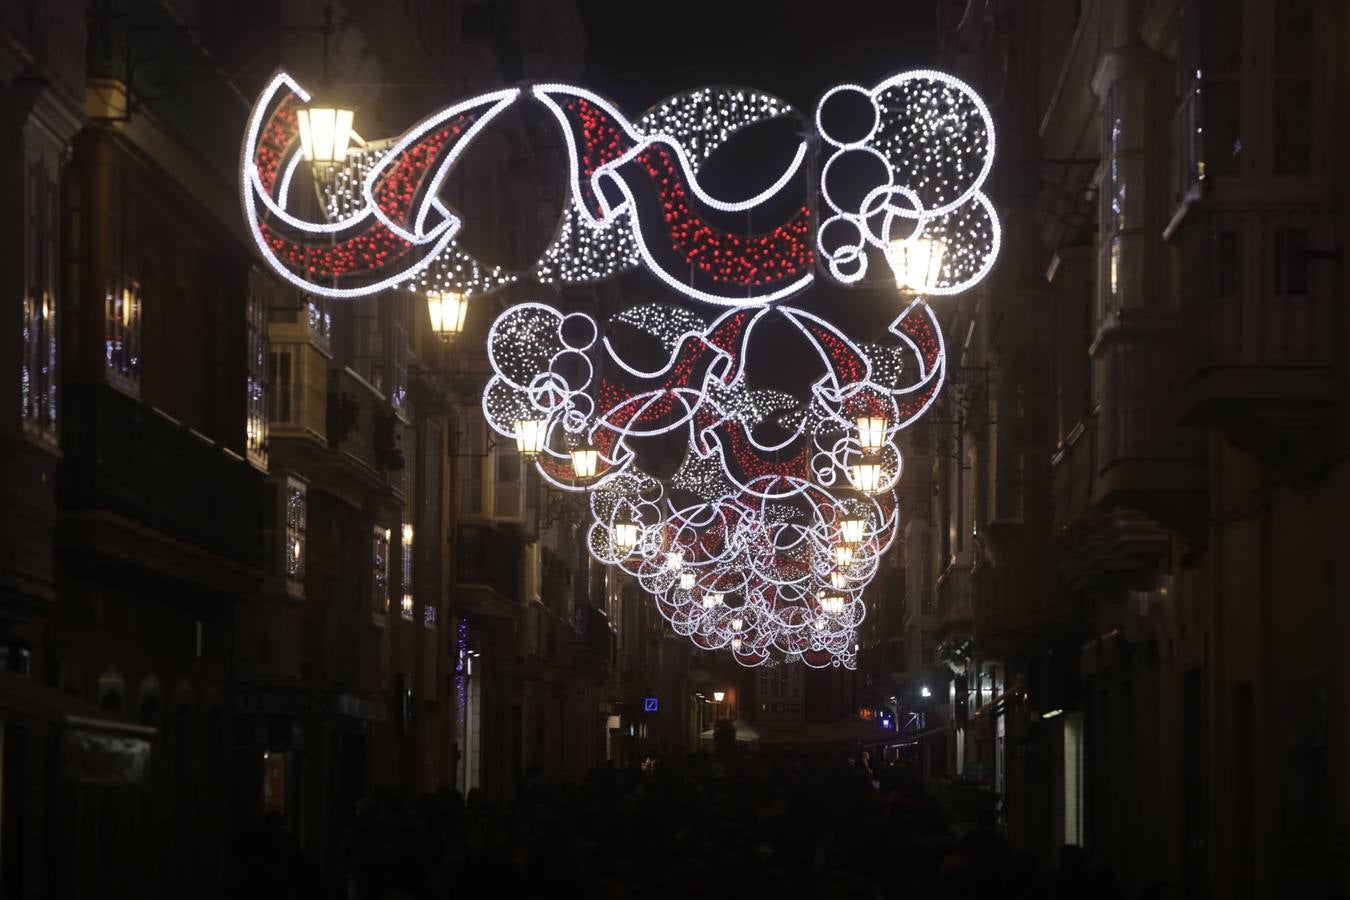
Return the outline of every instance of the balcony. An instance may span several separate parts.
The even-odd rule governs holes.
[[[461,608],[470,613],[500,617],[514,616],[521,605],[521,540],[511,529],[487,524],[464,524],[459,526],[455,543],[456,549],[458,594]]]
[[[941,635],[968,632],[973,625],[973,585],[971,569],[968,565],[953,563],[946,570],[939,579],[937,593],[937,607]]]
[[[1052,552],[1061,575],[1072,589],[1086,590],[1096,586],[1107,587],[1129,581],[1133,577],[1146,577],[1169,548],[1169,535],[1164,527],[1137,508],[1111,503],[1125,498],[1124,492],[1113,493],[1100,482],[1097,422],[1095,418],[1081,422],[1070,433],[1063,447],[1052,459],[1054,502],[1054,524]]]
[[[264,476],[239,456],[151,407],[103,385],[70,385],[66,390],[64,453],[58,476],[58,499],[64,511],[108,512],[160,533],[169,541],[186,542],[222,558],[256,568],[266,561]]]
[[[1337,333],[1335,265],[1324,249],[1335,245],[1333,222],[1319,213],[1251,209],[1194,211],[1177,237],[1182,257],[1182,299],[1185,324],[1178,411],[1186,423],[1222,428],[1229,440],[1268,462],[1284,462],[1299,453],[1316,454],[1330,449]]]
[[[617,650],[617,638],[610,624],[608,616],[597,608],[587,605],[576,607],[574,621],[576,632],[576,642],[574,646],[579,660],[588,662],[592,665],[607,669],[612,668],[616,660]]]

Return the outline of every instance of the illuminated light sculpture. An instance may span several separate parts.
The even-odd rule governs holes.
[[[249,117],[241,161],[244,214],[266,264],[308,293],[339,299],[399,288],[426,295],[435,332],[445,341],[462,330],[468,297],[528,281],[568,284],[599,282],[640,266],[676,295],[714,308],[713,315],[655,303],[632,305],[603,321],[536,302],[511,305],[489,327],[483,413],[493,431],[513,439],[546,484],[590,495],[587,545],[594,558],[634,578],[673,631],[708,651],[729,648],[741,665],[855,666],[864,592],[899,531],[900,434],[935,403],[947,373],[941,325],[924,298],[960,293],[987,275],[1002,240],[993,206],[981,190],[993,163],[994,131],[988,109],[967,84],[942,73],[917,69],[870,86],[840,85],[820,98],[812,125],[781,99],[744,88],[701,88],[671,97],[634,119],[584,88],[554,83],[493,91],[443,108],[396,137],[354,143],[335,157],[319,185],[325,221],[310,221],[292,209],[290,185],[298,163],[316,150],[312,115],[302,136],[299,111],[311,105],[308,93],[283,72],[271,79]],[[567,149],[568,192],[556,235],[530,270],[513,272],[477,261],[456,241],[463,223],[440,193],[457,160],[494,118],[515,103],[538,103],[553,116]],[[903,301],[882,342],[858,344],[829,320],[787,304],[819,276],[845,284],[896,284]],[[804,396],[749,386],[745,372],[762,324],[772,318],[796,328],[815,351],[823,372]],[[782,151],[759,182],[726,196],[704,186],[702,167],[743,129],[781,127]],[[669,477],[654,477],[639,463],[644,442],[674,435],[686,441],[686,455]],[[658,365],[633,349],[635,335],[661,348]],[[862,121],[841,122],[841,110],[867,109]],[[788,437],[765,444],[766,422]],[[729,593],[739,598],[733,615],[722,602]]]
[[[467,298],[463,293],[452,291],[431,291],[426,293],[426,301],[432,330],[443,343],[450,343],[463,332],[466,319],[468,304]]]

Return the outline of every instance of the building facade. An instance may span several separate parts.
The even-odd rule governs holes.
[[[1000,135],[994,180],[1006,241],[997,269],[981,288],[943,312],[960,360],[937,434],[917,434],[910,456],[932,459],[933,513],[907,531],[906,642],[921,648],[906,673],[922,672],[935,659],[942,682],[928,765],[998,791],[1011,838],[1050,862],[1059,843],[1078,843],[1121,876],[1127,895],[1159,880],[1179,885],[1188,897],[1292,896],[1346,881],[1345,859],[1336,842],[1347,815],[1345,617],[1348,551],[1336,514],[1346,495],[1344,243],[1347,178],[1337,148],[1345,112],[1345,9],[1337,3],[1146,0],[1017,4],[993,1],[940,6],[944,63],[988,98]],[[933,595],[933,618],[919,611]]]

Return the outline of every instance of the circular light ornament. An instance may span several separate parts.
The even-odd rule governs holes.
[[[518,453],[527,458],[533,458],[543,451],[546,435],[546,421],[541,419],[516,419],[515,424],[515,437]]]
[[[589,479],[594,477],[598,468],[599,451],[594,447],[589,445],[583,445],[572,450],[570,455],[575,476],[580,479]]]
[[[867,415],[857,417],[855,421],[859,432],[859,438],[860,444],[864,451],[871,451],[878,450],[885,444],[888,424],[886,417],[880,416]]]
[[[345,162],[352,135],[353,109],[320,104],[312,104],[298,108],[296,112],[302,155],[312,164],[324,167],[339,165]]]
[[[888,262],[895,274],[897,286],[902,292],[924,295],[939,284],[946,247],[945,241],[916,234],[909,237],[890,241],[886,254]]]
[[[449,343],[462,334],[466,320],[468,301],[464,294],[451,291],[432,291],[425,294],[432,330],[443,343]]]

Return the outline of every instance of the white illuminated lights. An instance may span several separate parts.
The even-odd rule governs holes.
[[[743,666],[856,667],[865,589],[899,533],[900,434],[935,403],[946,376],[945,343],[938,318],[924,299],[964,292],[989,272],[1002,240],[993,205],[981,190],[994,160],[994,122],[970,86],[942,73],[917,69],[868,87],[841,84],[820,98],[812,130],[791,106],[765,93],[743,88],[701,88],[668,98],[633,120],[593,91],[556,83],[498,90],[444,107],[396,137],[365,141],[351,130],[352,112],[318,104],[285,72],[272,77],[250,114],[241,156],[241,197],[249,229],[266,265],[308,294],[340,299],[400,288],[425,297],[433,333],[446,343],[464,330],[469,299],[528,281],[566,285],[601,282],[641,265],[665,288],[717,312],[637,300],[604,319],[531,301],[507,307],[488,328],[483,415],[494,432],[512,440],[549,487],[588,494],[590,519],[584,538],[593,557],[635,579],[672,631],[706,651],[729,650]],[[538,102],[552,114],[567,150],[568,187],[555,236],[531,268],[517,272],[479,261],[456,241],[463,224],[439,194],[457,158],[496,116],[517,102]],[[881,282],[868,268],[879,256],[902,301],[880,341],[858,344],[833,322],[783,302],[813,285],[817,269],[842,284]],[[750,383],[745,371],[770,318],[803,336],[822,372],[801,394]],[[773,169],[741,190],[712,192],[703,178],[706,166],[739,131],[780,120],[785,143]],[[323,221],[308,221],[292,207],[292,180],[303,159],[316,169]],[[643,469],[653,441],[673,438],[684,443],[684,455],[659,477]],[[865,118],[845,127],[835,101],[860,100]]]

